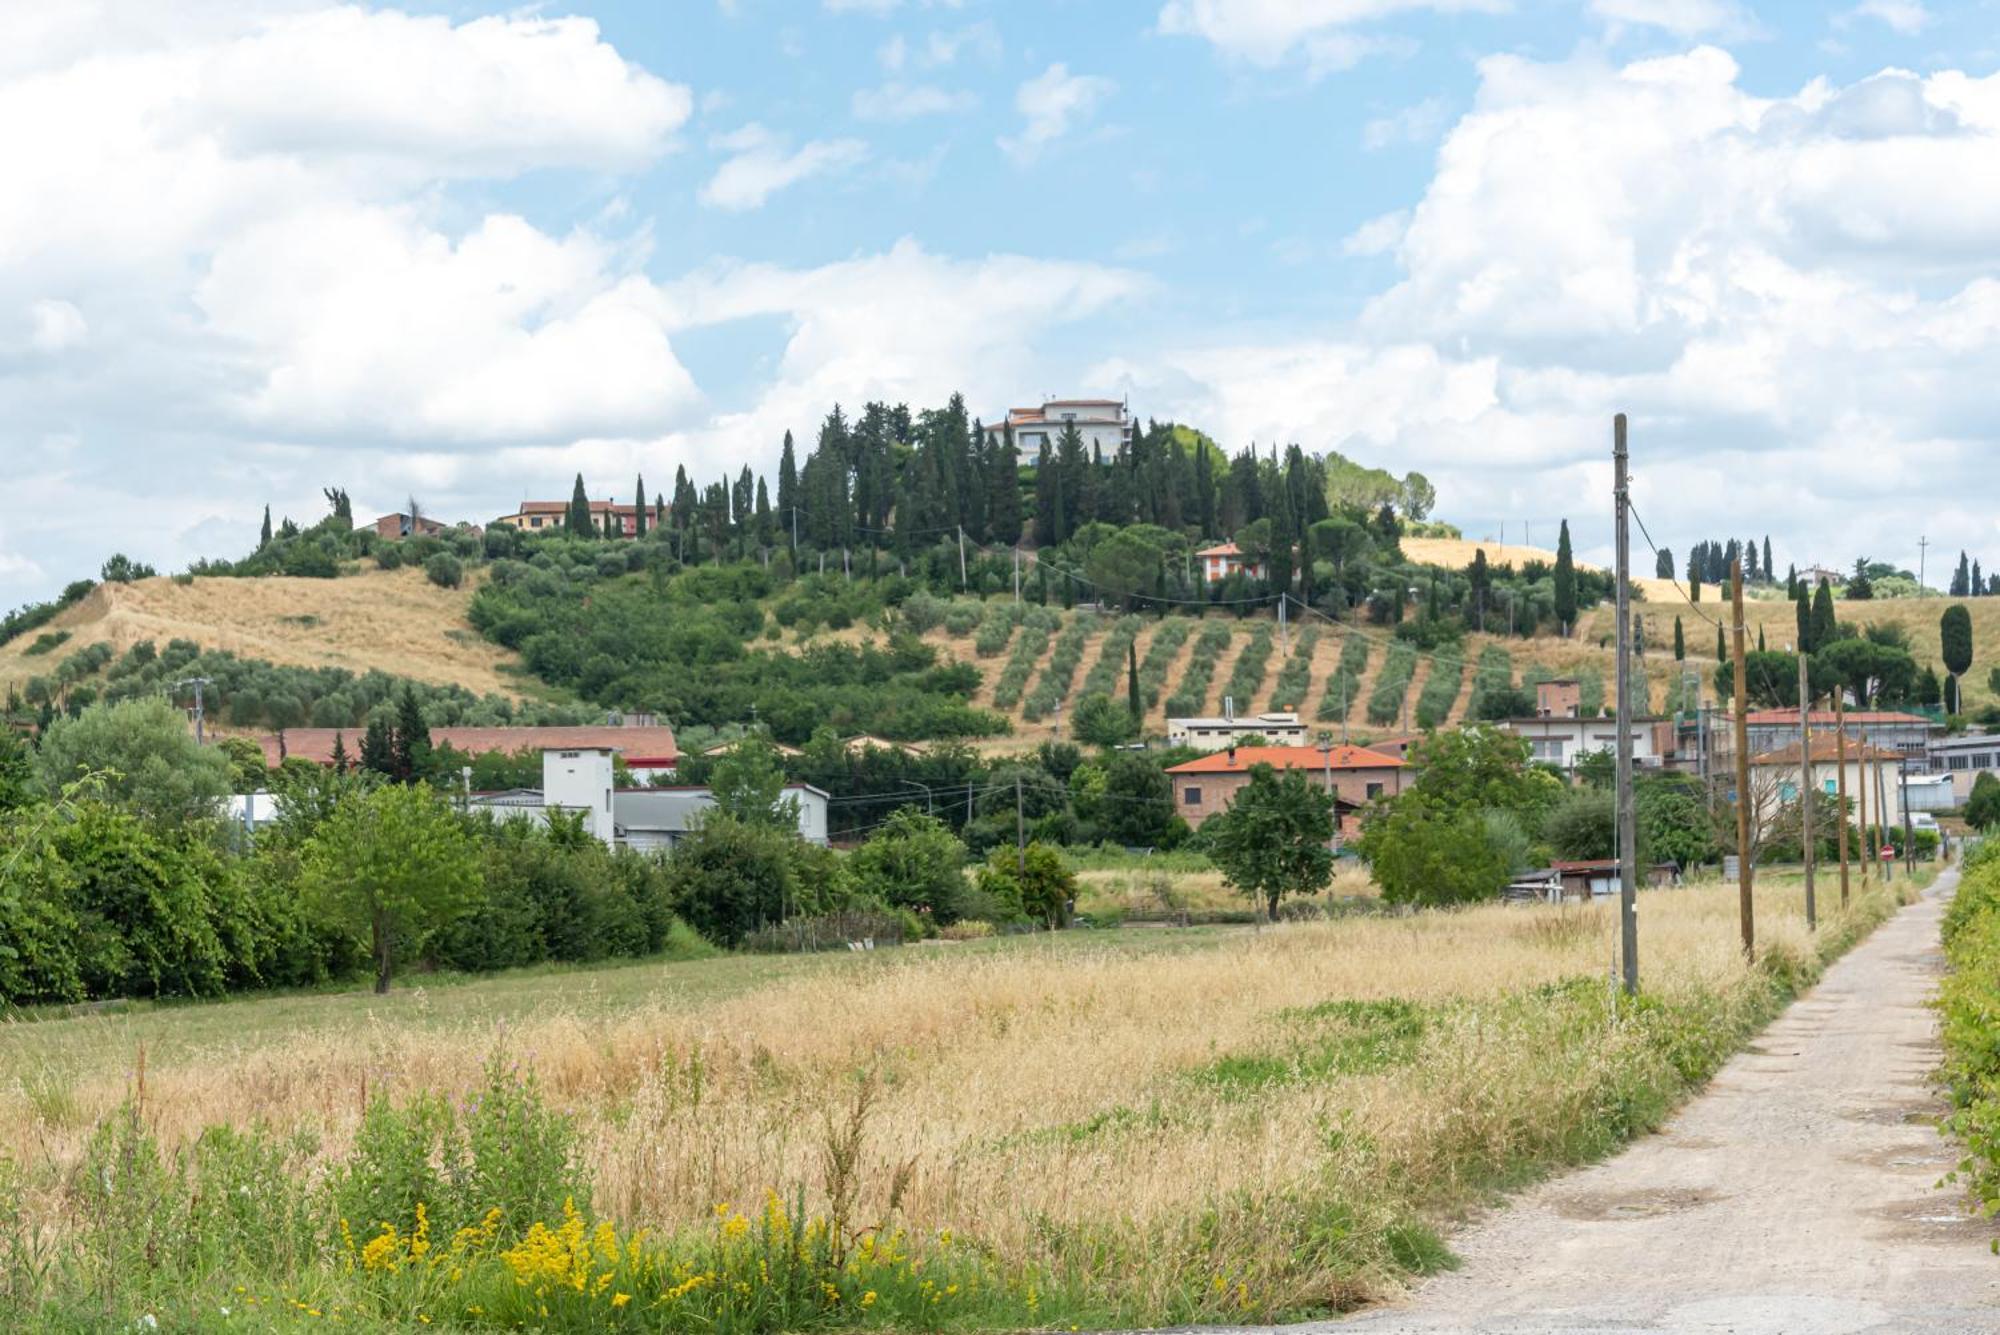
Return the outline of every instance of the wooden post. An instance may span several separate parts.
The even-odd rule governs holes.
[[[1802,646],[1797,656],[1800,709],[1801,785],[1800,792],[1802,853],[1804,865],[1805,912],[1809,930],[1816,930],[1815,854],[1811,807],[1814,794],[1815,774],[1810,745],[1807,655]]]
[[[1849,872],[1850,854],[1846,803],[1847,799],[1846,770],[1848,755],[1845,731],[1844,694],[1836,689],[1837,773],[1838,799],[1837,813],[1840,868],[1841,904],[1844,910],[1848,906],[1850,887]]]
[[[1754,960],[1754,876],[1751,855],[1751,793],[1747,727],[1746,657],[1742,570],[1740,558],[1730,568],[1733,617],[1733,695],[1739,877],[1740,926],[1743,951],[1747,960]]]
[[[1864,735],[1856,753],[1861,765],[1858,817],[1862,834],[1862,857],[1861,878],[1864,888],[1870,883],[1874,858],[1875,844],[1869,820],[1869,791],[1870,785],[1867,768],[1868,744]]]

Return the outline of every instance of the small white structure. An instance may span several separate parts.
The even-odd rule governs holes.
[[[1169,744],[1213,749],[1240,744],[1246,737],[1261,737],[1274,746],[1300,746],[1306,744],[1306,728],[1298,712],[1268,712],[1249,716],[1168,718],[1167,737]]]
[[[543,789],[474,794],[469,797],[470,808],[489,812],[498,819],[523,819],[546,825],[549,810],[582,813],[586,828],[608,847],[624,846],[641,851],[667,851],[698,826],[703,815],[716,805],[711,789],[703,787],[615,788],[611,750],[586,748],[543,751]],[[783,792],[796,809],[799,837],[822,846],[828,844],[828,794],[810,784],[790,784]]]
[[[1555,716],[1503,720],[1496,726],[1529,741],[1531,759],[1571,773],[1586,756],[1596,752],[1616,753],[1617,731],[1614,719]],[[1634,764],[1642,768],[1659,768],[1663,760],[1659,745],[1659,719],[1635,719],[1632,732]]]
[[[1939,737],[1929,742],[1930,769],[1949,775],[1954,799],[1949,805],[1960,806],[1970,799],[1972,787],[1981,773],[1994,772],[2000,778],[2000,734],[1967,734],[1954,737]]]

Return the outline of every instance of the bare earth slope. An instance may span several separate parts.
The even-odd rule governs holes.
[[[1408,1306],[1321,1328],[1363,1332],[1871,1332],[2000,1330],[2000,1265],[1988,1248],[1995,1226],[1970,1217],[1963,1194],[1937,1184],[1955,1156],[1929,1120],[1940,1108],[1929,1078],[1940,1056],[1929,998],[1939,969],[1938,925],[1956,877],[1953,873],[1828,970],[1821,984],[1793,1006],[1664,1129],[1616,1158],[1545,1184],[1452,1241],[1463,1268],[1422,1286]]]
[[[100,640],[119,652],[146,638],[163,647],[174,637],[282,665],[342,667],[360,673],[375,669],[436,684],[457,683],[477,693],[519,694],[518,685],[501,669],[515,660],[510,652],[482,640],[466,621],[469,589],[448,590],[431,584],[420,570],[375,571],[330,580],[274,576],[252,579],[204,577],[182,586],[163,576],[127,585],[104,585],[58,616],[47,629],[71,631],[71,639],[50,653],[32,657],[25,652],[36,636],[27,634],[0,648],[0,688],[51,672],[63,656]]]

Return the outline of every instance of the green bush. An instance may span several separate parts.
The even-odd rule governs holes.
[[[441,551],[428,558],[424,564],[425,574],[431,583],[441,588],[454,589],[460,587],[464,574],[463,564],[459,558],[451,553]]]

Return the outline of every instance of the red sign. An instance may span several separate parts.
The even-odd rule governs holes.
[[[1880,855],[1881,860],[1893,860],[1897,855],[1896,849],[1893,846],[1885,845],[1881,848]]]

